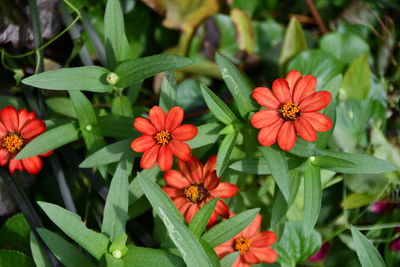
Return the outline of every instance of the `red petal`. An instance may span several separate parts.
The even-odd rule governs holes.
[[[38,119],[35,118],[35,119],[30,120],[24,124],[24,125],[20,132],[23,138],[26,139],[31,139],[39,135],[45,131],[46,129],[45,123],[42,120]]]
[[[216,197],[223,198],[230,198],[236,195],[238,188],[236,185],[229,183],[224,182],[220,182],[218,186],[214,189],[210,191],[211,195]]]
[[[293,98],[291,98],[289,86],[287,81],[283,79],[277,79],[273,82],[272,87],[272,89],[273,93],[278,101],[281,103],[284,103],[291,100]]]
[[[251,251],[261,262],[268,263],[273,263],[277,260],[278,256],[278,254],[271,248],[265,248],[251,247],[249,251]]]
[[[274,232],[270,231],[264,231],[255,235],[251,240],[251,246],[254,247],[267,247],[271,246],[276,242],[277,238],[276,234]]]
[[[277,135],[281,127],[284,122],[283,120],[279,120],[273,124],[262,129],[260,131],[258,135],[258,139],[261,145],[264,146],[269,146],[275,143],[277,139]]]
[[[181,160],[178,162],[181,172],[193,183],[198,183],[203,182],[203,167],[201,163],[197,158],[193,157],[191,159],[185,162]]]
[[[184,112],[182,108],[177,106],[176,106],[172,108],[171,108],[167,114],[166,116],[165,125],[165,129],[169,131],[174,131],[176,127],[177,127],[182,123],[184,116]]]
[[[202,176],[204,177],[204,185],[208,190],[212,190],[216,188],[218,185],[220,181],[220,179],[216,176],[216,172],[214,171],[210,172],[208,173],[210,174]],[[204,168],[203,171],[204,173]]]
[[[177,189],[182,189],[191,185],[191,182],[187,180],[187,178],[180,172],[176,170],[169,170],[164,174],[164,178],[165,180],[168,185]]]
[[[187,144],[177,140],[175,140],[168,145],[168,146],[172,152],[177,158],[181,160],[186,161],[190,160],[192,157],[192,152],[191,148]]]
[[[309,96],[302,101],[299,106],[303,113],[304,112],[312,112],[319,111],[323,109],[327,106],[328,106],[331,100],[331,95],[329,92],[325,91],[321,91],[313,94]]]
[[[209,227],[215,224],[218,218],[218,215],[216,211],[214,210],[211,215],[208,223],[207,224],[208,227]],[[210,228],[206,228],[208,229]]]
[[[158,153],[159,146],[154,146],[154,147],[144,152],[141,159],[140,163],[140,167],[144,169],[149,169],[153,167],[157,161]]]
[[[259,111],[254,114],[251,119],[251,123],[253,126],[253,127],[258,129],[263,128],[275,123],[276,121],[281,120],[281,118],[276,110],[268,110],[264,109],[264,110]]]
[[[288,151],[293,147],[296,141],[296,136],[294,127],[292,122],[288,121],[284,122],[280,129],[278,133],[277,139],[279,147],[283,150]]]
[[[16,169],[22,172],[23,171],[22,160],[18,160],[12,159],[11,161],[10,159],[9,167],[9,171],[11,174],[14,173],[15,169]]]
[[[158,106],[154,106],[149,112],[149,114],[150,120],[152,124],[157,130],[158,131],[165,130],[165,114],[163,110]]]
[[[258,87],[256,88],[255,88],[252,94],[252,96],[257,102],[259,104],[267,108],[276,109],[278,109],[280,105],[279,101],[278,101],[274,95],[271,90],[265,87]]]
[[[30,112],[28,112],[25,108],[18,111],[19,120],[19,124],[18,128],[21,129],[27,121],[32,119],[35,118],[35,113],[34,111]]]
[[[293,102],[295,103],[299,103],[304,99],[315,92],[317,82],[316,78],[310,75],[306,75],[299,80],[296,85],[293,92]]]
[[[8,133],[8,131],[4,125],[0,122],[0,138],[1,138],[5,137]]]
[[[258,258],[253,254],[251,250],[250,250],[246,252],[242,255],[242,256],[245,262],[251,264],[259,264],[260,262]]]
[[[157,132],[156,128],[150,123],[150,121],[144,118],[136,118],[134,121],[134,127],[140,132],[145,135],[150,135],[152,136],[156,134]]]
[[[188,201],[186,198],[187,197],[180,197],[182,196],[175,198],[174,197],[173,201],[176,206],[181,212],[183,215],[184,213],[185,212],[187,207],[183,207],[190,203]],[[185,208],[184,211],[183,208],[184,208]],[[183,211],[182,213],[182,209]]]
[[[18,127],[19,125],[19,121],[18,114],[15,108],[10,106],[7,106],[0,111],[0,119],[4,126],[7,128],[8,132],[16,132],[20,129]]]
[[[47,152],[39,155],[42,157],[46,157],[52,155],[54,152],[54,150],[52,150]]]
[[[296,132],[300,137],[306,141],[311,142],[312,142],[316,141],[317,137],[316,131],[315,130],[309,122],[301,117],[299,117],[294,123],[294,125]]]
[[[162,188],[165,193],[171,198],[175,198],[181,196],[183,196],[183,193],[181,189],[174,188],[172,187],[167,186]]]
[[[188,141],[192,139],[197,135],[198,131],[197,127],[191,124],[187,124],[179,126],[172,132],[173,139],[179,140],[182,141]]]
[[[218,246],[214,248],[214,249],[217,254],[219,259],[220,259],[231,253],[233,253],[235,251],[233,247],[231,246],[227,247],[223,246]]]
[[[285,79],[288,83],[290,89],[290,93],[292,97],[295,86],[298,81],[302,76],[300,72],[296,70],[290,70],[287,75]]]
[[[10,153],[7,150],[3,149],[0,148],[0,166],[2,166],[6,165],[9,161],[10,157]]]
[[[161,170],[166,171],[171,169],[173,164],[173,154],[169,146],[161,146],[158,153],[158,166]]]
[[[216,204],[215,211],[222,216],[226,218],[230,217],[229,216],[229,209],[226,203],[222,200],[218,199]]]
[[[35,156],[30,158],[22,159],[22,164],[25,170],[29,172],[31,174],[37,174],[42,168],[42,161],[40,157],[39,156]]]
[[[152,136],[144,135],[146,136],[141,136],[132,141],[130,145],[131,149],[135,151],[136,152],[144,152],[150,149],[154,146],[156,146],[156,143],[153,137]]]
[[[243,256],[239,256],[235,262],[231,267],[251,267],[251,265],[246,263],[243,258]]]
[[[216,169],[216,161],[217,157],[215,156],[211,156],[205,164],[203,168],[203,176],[206,177],[211,173],[213,173]]]
[[[185,214],[185,218],[188,223],[190,223],[194,216],[197,212],[199,209],[198,205],[194,204],[192,204],[187,210]]]
[[[254,236],[259,230],[261,226],[261,224],[262,218],[260,214],[257,214],[257,215],[253,222],[242,231],[242,236],[248,238],[250,238]]]
[[[311,113],[303,113],[301,116],[303,119],[308,121],[316,131],[324,132],[327,131],[332,128],[333,124],[330,118],[325,115],[320,113],[313,112]]]

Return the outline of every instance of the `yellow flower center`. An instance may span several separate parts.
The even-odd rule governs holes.
[[[244,237],[240,237],[240,238],[235,239],[235,250],[240,252],[240,255],[242,255],[246,253],[250,248],[251,243],[250,239]]]
[[[297,104],[292,103],[294,102],[288,101],[286,103],[281,106],[280,112],[283,118],[288,121],[293,121],[297,119],[300,116],[301,112],[301,111]]]
[[[158,145],[166,145],[172,142],[172,136],[170,132],[166,130],[163,130],[155,134],[154,138],[156,141]]]
[[[202,183],[200,184],[195,184],[191,185],[184,190],[184,193],[186,197],[190,202],[197,203],[201,202],[204,199],[209,196],[209,193]]]
[[[4,137],[1,145],[3,148],[7,150],[11,153],[16,153],[20,151],[24,146],[25,144],[24,140],[20,134],[16,133],[9,133],[8,135]]]

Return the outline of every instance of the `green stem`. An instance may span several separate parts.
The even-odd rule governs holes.
[[[29,6],[30,15],[32,24],[33,35],[34,39],[34,45],[36,49],[41,46],[42,42],[41,32],[41,28],[38,9],[37,2],[36,0],[28,0]],[[39,50],[37,51],[36,52],[36,59],[37,57],[36,68],[35,73],[39,72],[43,72],[43,50]]]

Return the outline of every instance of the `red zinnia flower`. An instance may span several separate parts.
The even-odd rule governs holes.
[[[325,108],[330,102],[331,98],[331,94],[326,91],[315,92],[317,82],[316,78],[310,75],[302,76],[300,72],[292,69],[287,75],[285,79],[278,79],[273,82],[272,87],[272,91],[264,87],[258,87],[253,92],[252,97],[261,105],[268,108],[255,113],[251,120],[252,126],[261,130],[258,135],[258,139],[261,145],[265,146],[269,146],[273,144],[277,141],[280,148],[286,151],[290,150],[294,145],[296,141],[296,133],[305,140],[311,142],[316,141],[317,137],[316,131],[326,132],[332,127],[332,122],[329,117],[317,112]]]
[[[144,135],[134,140],[131,144],[131,148],[137,152],[144,152],[141,159],[140,164],[141,168],[146,169],[152,168],[158,160],[158,167],[165,171],[171,169],[173,162],[173,154],[179,159],[185,161],[190,160],[192,155],[191,148],[185,143],[182,141],[188,141],[194,138],[198,132],[196,126],[189,124],[181,125],[183,119],[184,113],[183,109],[177,106],[170,109],[166,116],[164,112],[160,107],[154,106],[149,113],[150,120],[143,118],[136,118],[134,122],[134,127]]]
[[[267,263],[271,263],[275,262],[278,256],[276,252],[270,247],[276,242],[277,238],[274,232],[270,231],[265,231],[259,232],[261,225],[261,221],[262,219],[260,214],[258,214],[254,221],[241,232],[233,238],[222,244],[214,248],[217,254],[220,259],[233,252],[239,251],[240,255],[232,267],[249,267],[253,264],[258,264],[262,262]]]
[[[36,174],[42,169],[42,161],[40,157],[48,156],[53,152],[51,151],[41,155],[19,160],[14,159],[17,153],[21,151],[24,146],[37,136],[44,132],[46,129],[45,123],[41,120],[35,117],[35,112],[27,112],[26,108],[18,111],[13,107],[9,106],[4,108],[0,112],[0,165],[3,166],[9,163],[9,172],[12,173],[17,169],[21,171],[25,170],[32,174]]]
[[[221,198],[230,198],[236,195],[238,189],[236,185],[224,182],[220,182],[220,178],[216,177],[216,157],[212,156],[203,167],[199,160],[193,157],[192,159],[186,162],[179,160],[178,163],[180,171],[174,170],[170,170],[165,173],[164,178],[169,186],[162,188],[173,201],[188,223],[192,220],[193,217],[200,208],[204,206],[207,202],[216,197]],[[225,202],[218,198],[215,209],[212,214],[208,224],[209,225],[213,224],[217,219],[218,215],[225,217],[229,217],[229,209]]]

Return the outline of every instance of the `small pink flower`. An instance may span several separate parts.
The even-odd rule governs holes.
[[[323,243],[319,251],[313,255],[307,260],[310,262],[316,262],[325,260],[325,259],[327,255],[329,250],[330,244],[329,242],[324,242],[326,243]]]

